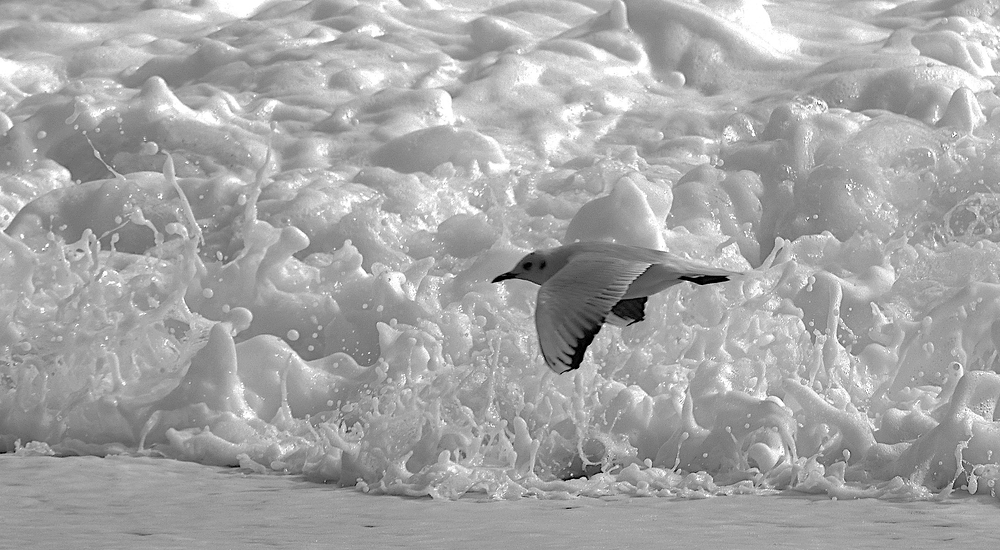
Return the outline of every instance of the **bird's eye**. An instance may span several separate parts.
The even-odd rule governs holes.
[[[546,263],[543,259],[539,264],[539,269],[545,269]]]
[[[522,267],[526,270],[530,270],[532,267],[532,262],[525,262]]]

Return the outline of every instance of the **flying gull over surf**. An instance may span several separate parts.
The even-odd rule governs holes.
[[[537,295],[535,319],[540,347],[547,366],[559,374],[578,368],[588,347],[605,322],[621,326],[627,326],[643,320],[647,297],[685,281],[701,285],[724,282],[739,274],[681,258],[663,251],[606,242],[578,242],[556,248],[532,252],[521,259],[513,269],[494,278],[493,283],[514,279],[522,279],[541,285]]]

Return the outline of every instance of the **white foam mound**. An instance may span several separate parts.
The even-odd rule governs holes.
[[[998,451],[1000,268],[996,97],[992,92],[995,24],[966,5],[915,4],[880,13],[837,6],[804,21],[813,4],[637,0],[595,8],[567,2],[472,5],[453,10],[431,3],[316,2],[144,3],[94,21],[50,7],[22,20],[17,2],[0,36],[0,220],[0,449],[25,453],[158,455],[261,472],[287,472],[377,492],[455,498],[472,491],[492,498],[767,493],[788,489],[847,497],[925,498],[954,490],[993,495]],[[488,282],[526,251],[577,240],[603,240],[669,250],[747,275],[718,286],[681,285],[650,299],[642,324],[601,330],[577,372],[551,375],[538,356],[532,284]]]

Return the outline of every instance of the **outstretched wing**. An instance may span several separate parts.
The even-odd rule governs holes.
[[[620,301],[631,283],[650,267],[649,263],[623,260],[605,255],[584,253],[576,256],[556,274],[542,285],[539,290],[536,308],[536,326],[542,354],[548,366],[558,374],[578,368],[588,347],[612,310]]]

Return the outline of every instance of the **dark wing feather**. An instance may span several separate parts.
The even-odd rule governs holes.
[[[578,368],[588,347],[613,309],[621,300],[630,284],[648,268],[650,264],[623,260],[601,254],[580,253],[539,288],[536,310],[536,325],[541,350],[547,364],[554,372],[561,373]]]
[[[683,281],[688,281],[698,285],[705,285],[725,282],[729,281],[729,275],[683,275],[677,278]]]
[[[618,319],[611,317],[607,321],[624,326],[628,326],[644,320],[644,307],[647,301],[647,297],[639,297],[637,298],[620,300],[611,310],[611,315],[617,317]]]

